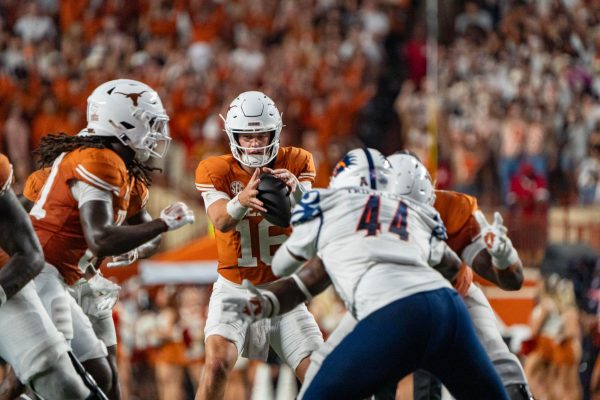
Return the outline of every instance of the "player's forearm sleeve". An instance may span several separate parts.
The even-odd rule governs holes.
[[[306,260],[290,252],[285,244],[278,249],[273,259],[272,270],[275,276],[280,277],[289,276],[293,274],[299,267],[303,265]]]

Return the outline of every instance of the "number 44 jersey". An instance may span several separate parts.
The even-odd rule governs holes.
[[[337,291],[356,318],[361,319],[370,313],[396,300],[420,292],[451,286],[432,266],[439,264],[446,248],[446,231],[437,211],[432,207],[395,194],[360,188],[313,190],[304,195],[301,202],[294,210],[292,218],[293,232],[280,251],[287,251],[295,257],[309,259],[317,254],[323,261],[326,269]],[[280,271],[275,263],[272,268],[278,276],[287,275],[291,271]]]
[[[291,229],[278,227],[271,224],[258,213],[251,210],[246,215],[236,226],[233,230],[226,232],[215,230],[218,254],[218,273],[232,283],[241,284],[244,278],[250,280],[253,284],[258,285],[270,282],[276,279],[271,270],[272,257],[277,249],[289,236]],[[251,177],[230,154],[214,157],[201,161],[196,170],[196,189],[202,193],[206,209],[213,203],[220,199],[229,200],[241,192],[247,185]],[[273,164],[268,166],[273,169],[285,168],[296,176],[301,184],[313,184],[315,176],[315,168],[311,154],[302,149],[293,147],[281,147]]]

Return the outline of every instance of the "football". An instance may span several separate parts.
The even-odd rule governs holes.
[[[289,197],[289,187],[281,180],[269,174],[261,174],[259,177],[260,181],[257,188],[258,192],[257,198],[264,203],[264,207],[267,211],[261,214],[265,219],[274,225],[282,227],[289,227],[291,216],[291,205]]]

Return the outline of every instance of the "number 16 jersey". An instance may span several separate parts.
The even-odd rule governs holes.
[[[227,232],[215,231],[218,254],[218,273],[230,282],[241,284],[244,278],[256,285],[267,283],[278,279],[272,274],[271,267],[272,257],[277,249],[290,235],[291,229],[272,225],[257,212],[250,210],[243,219],[239,221],[235,228]],[[251,177],[232,156],[228,154],[209,158],[200,162],[196,170],[196,189],[203,193],[206,209],[210,206],[209,198],[213,201],[221,198],[230,199],[241,192],[247,185]],[[273,169],[285,168],[296,176],[301,183],[308,182],[312,184],[315,178],[315,168],[311,154],[303,149],[292,147],[281,147],[273,164],[268,166]]]

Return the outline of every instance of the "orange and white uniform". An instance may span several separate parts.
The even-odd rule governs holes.
[[[258,286],[277,280],[271,270],[272,257],[277,249],[288,237],[292,228],[283,228],[272,225],[258,213],[250,210],[232,231],[226,232],[216,231],[219,277],[213,288],[205,330],[205,337],[212,335],[219,335],[235,343],[239,354],[251,358],[266,359],[270,344],[282,359],[295,370],[299,363],[322,343],[322,336],[316,322],[303,303],[290,312],[258,324],[254,324],[247,333],[241,322],[237,323],[224,323],[220,322],[221,298],[234,295],[243,296],[247,293],[240,285],[245,278]],[[229,154],[210,158],[201,161],[196,170],[196,187],[202,194],[207,209],[216,201],[220,199],[229,200],[243,190],[250,180],[251,174],[247,173],[233,156]],[[296,176],[301,185],[309,189],[315,178],[315,168],[311,154],[302,149],[291,147],[282,147],[269,167],[275,169],[286,169]],[[269,329],[268,324],[274,325]]]
[[[436,200],[434,205],[446,227],[448,237],[447,243],[452,250],[459,255],[464,262],[471,265],[476,255],[487,247],[480,235],[480,227],[473,214],[478,208],[477,199],[465,194],[452,191],[435,190]],[[507,347],[497,327],[495,314],[488,301],[482,291],[477,285],[470,283],[469,289],[464,300],[475,326],[477,335],[491,359],[505,386],[512,384],[527,384],[526,379],[520,363],[517,358]],[[471,268],[467,266],[462,268]]]
[[[27,384],[31,378],[44,372],[56,365],[60,357],[68,351],[67,343],[54,325],[36,293],[33,283],[29,282],[0,307],[0,324],[3,328],[0,337],[0,356],[11,365],[20,381]],[[0,197],[10,188],[13,180],[12,167],[7,157],[0,153]],[[11,258],[4,252],[0,250],[0,268]]]
[[[114,151],[107,149],[85,148],[64,153],[56,159],[52,167],[35,173],[26,185],[24,196],[36,201],[30,213],[34,227],[44,250],[46,261],[58,269],[68,286],[74,284],[82,275],[77,264],[88,248],[81,226],[78,201],[74,197],[70,186],[76,181],[80,181],[98,189],[112,194],[115,223],[121,225],[131,211],[128,206],[134,197],[147,197],[147,189],[142,193],[138,193],[140,185],[135,185],[135,179],[129,175],[123,160]],[[141,200],[133,200],[139,204]],[[43,186],[38,188],[43,181]]]
[[[78,264],[88,248],[80,221],[79,207],[87,200],[111,201],[113,209],[115,223],[120,224],[145,206],[148,195],[147,187],[130,176],[122,159],[110,149],[82,148],[60,155],[49,168],[41,169],[31,174],[25,185],[24,196],[35,203],[30,212],[34,228],[43,248],[47,264],[35,280],[38,295],[57,326],[67,339],[72,339],[71,345],[76,356],[82,361],[107,356],[106,347],[116,345],[116,333],[110,312],[97,316],[86,315],[68,289],[80,279],[82,274]]]
[[[256,212],[250,211],[238,224],[235,230],[227,232],[215,231],[218,251],[218,273],[230,282],[241,284],[244,278],[256,285],[260,285],[276,280],[270,268],[273,255],[281,243],[286,240],[291,232],[291,228],[282,228],[271,224]],[[231,199],[240,192],[248,183],[251,177],[230,154],[209,158],[201,162],[196,171],[196,187],[210,203],[220,198]],[[285,168],[296,176],[301,183],[313,183],[315,178],[315,169],[312,157],[307,151],[293,147],[285,147],[279,149],[273,169]]]

